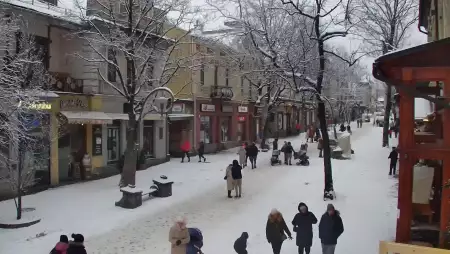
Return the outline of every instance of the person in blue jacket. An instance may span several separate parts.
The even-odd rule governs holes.
[[[202,254],[201,249],[203,246],[203,239],[202,232],[197,228],[188,228],[188,231],[190,236],[190,240],[188,244],[187,243],[186,254]]]

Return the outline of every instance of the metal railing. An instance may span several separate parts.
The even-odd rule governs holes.
[[[380,241],[379,248],[379,254],[450,254],[449,250],[440,249],[414,245],[397,243],[382,241]]]

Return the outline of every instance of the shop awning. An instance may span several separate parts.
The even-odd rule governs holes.
[[[112,119],[117,120],[124,120],[128,121],[129,119],[128,114],[120,113],[105,113],[106,115]],[[151,120],[158,121],[164,119],[161,116],[161,114],[148,114],[144,116],[144,120]]]
[[[184,120],[194,117],[194,115],[192,114],[170,114],[168,115],[170,120],[175,121],[180,120]]]
[[[61,111],[60,113],[64,115],[68,120],[68,123],[77,124],[112,124],[112,118],[110,118],[107,114],[103,112],[89,111]]]

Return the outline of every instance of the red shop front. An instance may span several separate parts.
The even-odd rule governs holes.
[[[236,120],[237,118],[236,139],[236,140],[241,142],[245,141],[249,141],[253,138],[250,135],[250,113],[249,106],[245,105],[240,105],[242,106],[238,106],[237,115]]]

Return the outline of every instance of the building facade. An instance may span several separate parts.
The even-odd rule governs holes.
[[[128,120],[128,116],[124,110],[126,101],[109,86],[103,83],[97,71],[107,74],[107,65],[89,63],[74,55],[78,53],[85,57],[91,56],[95,53],[87,46],[83,40],[72,35],[77,31],[81,31],[83,23],[78,22],[64,16],[70,11],[59,7],[57,2],[47,6],[53,11],[51,16],[47,11],[42,11],[42,3],[38,1],[25,1],[18,1],[18,5],[7,2],[0,2],[5,13],[9,12],[20,15],[27,24],[26,30],[34,36],[36,46],[45,53],[43,60],[49,72],[53,77],[49,86],[55,95],[50,98],[43,98],[41,103],[47,105],[40,110],[47,110],[50,118],[51,131],[49,139],[49,153],[50,161],[46,172],[36,172],[44,185],[56,186],[64,183],[109,176],[119,173],[118,166],[126,146],[126,128]],[[139,131],[139,142],[144,166],[154,165],[168,160],[168,150],[167,119],[155,114],[148,114],[142,122]],[[84,168],[83,160],[87,156],[90,160],[90,168]],[[0,183],[0,192],[7,191],[3,183]],[[158,70],[158,63],[154,63],[156,73]],[[126,66],[121,64],[121,68]]]

